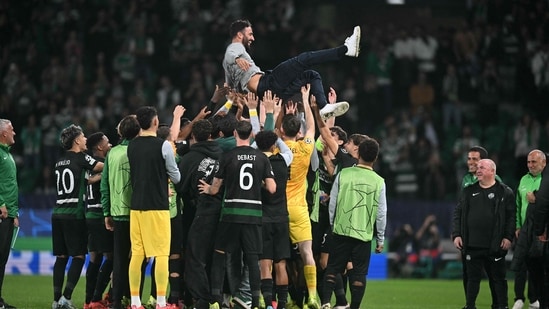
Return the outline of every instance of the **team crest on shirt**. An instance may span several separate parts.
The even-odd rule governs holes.
[[[85,160],[91,164],[89,165],[93,165],[94,164],[96,160],[92,157],[91,156],[86,154],[85,156]]]
[[[495,194],[493,193],[489,193],[488,196],[489,199],[493,199],[495,196]]]
[[[310,144],[313,143],[313,139],[309,138],[310,137],[306,137],[305,136],[304,141],[306,144]]]

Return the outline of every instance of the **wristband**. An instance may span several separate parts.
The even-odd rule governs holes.
[[[252,116],[257,116],[258,114],[256,109],[249,109],[249,115]]]
[[[230,100],[227,100],[225,104],[224,103],[224,107],[229,110],[230,110],[233,104],[234,103]]]

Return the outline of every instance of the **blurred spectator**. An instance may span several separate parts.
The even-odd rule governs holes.
[[[478,100],[479,106],[478,114],[482,116],[479,117],[479,122],[484,128],[488,126],[496,124],[499,118],[499,105],[501,104],[500,79],[496,69],[496,63],[492,60],[487,60],[485,63],[478,90]]]
[[[380,107],[377,114],[383,117],[391,111],[393,99],[392,94],[393,93],[392,84],[393,57],[385,44],[380,42],[377,46],[368,52],[366,60],[366,68],[367,74],[373,75],[376,83],[378,100],[380,104]]]
[[[52,97],[58,92],[66,91],[68,84],[66,70],[60,62],[58,56],[51,57],[50,64],[42,71],[41,82],[41,93],[47,96]]]
[[[50,171],[44,173],[44,183],[51,184],[51,169],[53,166],[60,153],[59,136],[60,133],[65,124],[62,115],[58,113],[58,108],[55,102],[49,102],[48,107],[49,113],[42,116],[40,126],[42,133],[42,142],[43,166]]]
[[[407,94],[410,86],[413,82],[416,76],[416,64],[414,60],[414,50],[413,39],[406,28],[399,29],[398,35],[394,41],[393,46],[393,51],[395,59],[393,75],[393,80],[396,88],[395,95],[395,105],[398,107],[406,107],[410,97]]]
[[[68,38],[64,45],[65,59],[66,63],[67,61],[68,63],[69,59],[73,59],[78,63],[80,63],[82,59],[83,51],[83,46],[81,42],[79,40],[77,36],[77,31],[73,30],[68,33],[69,34]]]
[[[121,45],[121,46],[113,61],[113,68],[115,72],[119,75],[125,92],[129,92],[129,91],[133,86],[135,78],[135,56],[130,52],[129,48],[129,44],[126,42]]]
[[[534,76],[535,84],[537,88],[537,95],[535,99],[540,105],[538,111],[542,113],[541,115],[542,119],[546,119],[549,114],[547,110],[546,100],[549,96],[549,43],[546,42],[536,51],[531,60],[531,69]]]
[[[426,73],[421,70],[418,74],[418,78],[416,82],[411,86],[409,90],[410,108],[412,116],[413,121],[417,123],[422,113],[426,112],[429,113],[432,111],[434,102],[434,88],[432,84],[428,81]]]
[[[41,143],[42,134],[36,123],[36,118],[34,114],[31,114],[28,118],[28,122],[23,126],[20,135],[23,158],[23,168],[19,171],[18,176],[20,183],[20,193],[26,194],[29,193],[33,193],[36,184],[40,178],[40,174],[42,170]]]
[[[11,63],[9,67],[9,69],[7,73],[4,77],[2,81],[2,88],[3,92],[5,92],[10,100],[15,96],[16,90],[21,76],[19,68],[17,64],[15,63]]]
[[[528,153],[532,150],[539,148],[540,136],[541,130],[539,122],[528,113],[521,116],[519,121],[514,128],[513,136],[514,148],[515,168],[514,179],[521,179],[528,171],[528,167],[523,163],[527,161]]]
[[[38,93],[36,88],[28,79],[26,74],[22,74],[16,90],[15,95],[13,102],[16,106],[17,120],[18,125],[23,123],[31,114],[35,112],[35,102],[38,96]]]
[[[452,151],[453,155],[453,159],[455,166],[455,180],[457,185],[456,192],[460,192],[462,188],[461,189],[461,184],[462,180],[468,169],[467,162],[467,156],[469,151],[471,147],[476,146],[480,144],[480,139],[473,135],[472,129],[470,125],[464,125],[461,130],[461,136],[457,138],[453,144]]]
[[[118,28],[116,21],[112,17],[105,9],[101,9],[97,12],[97,16],[94,24],[89,28],[89,38],[87,39],[89,43],[89,48],[88,46],[90,56],[94,58],[100,53],[104,53],[106,62],[110,63],[115,52],[114,36]],[[96,65],[98,63],[92,63],[92,65]]]
[[[423,263],[427,265],[420,265],[432,271],[430,274],[424,274],[432,278],[435,274],[436,266],[441,253],[441,242],[439,228],[438,228],[435,215],[428,215],[425,219],[421,227],[417,231],[415,236],[419,255],[419,259],[418,263]]]
[[[36,122],[36,118],[34,114],[31,114],[28,118],[27,124],[22,128],[21,135],[21,142],[23,151],[23,155],[24,169],[31,170],[40,170],[41,166],[41,147],[42,133],[37,126]]]
[[[415,26],[414,30],[413,49],[415,58],[418,62],[418,69],[425,74],[430,76],[435,72],[436,68],[435,58],[438,46],[438,41],[432,36],[431,36],[423,26]]]
[[[454,64],[448,64],[446,68],[446,72],[443,78],[442,85],[442,94],[441,92],[443,103],[442,102],[443,122],[443,126],[446,131],[452,124],[455,128],[460,128],[462,124],[462,104],[459,98],[459,81]]]
[[[412,226],[409,224],[404,224],[396,231],[395,231],[392,238],[389,242],[389,246],[388,251],[394,253],[394,259],[391,260],[391,264],[390,271],[392,271],[393,275],[397,277],[409,277],[412,273],[418,258],[417,255],[417,245],[416,240]]]
[[[88,97],[86,101],[86,105],[81,109],[81,119],[83,123],[83,129],[86,134],[90,134],[99,131],[99,124],[102,120],[104,115],[103,110],[97,103],[97,97],[93,94]]]
[[[171,123],[171,116],[173,109],[176,105],[179,105],[181,101],[181,97],[179,89],[175,88],[172,84],[171,79],[167,76],[162,76],[160,79],[160,88],[156,91],[157,104],[156,106],[158,111],[160,122],[167,123]]]
[[[151,59],[155,52],[155,47],[154,42],[152,38],[146,35],[145,28],[145,24],[139,23],[136,27],[134,35],[129,38],[129,52],[135,56],[135,72],[137,77],[142,79],[149,84],[152,80]]]
[[[439,140],[436,127],[432,118],[432,114],[426,111],[421,114],[418,122],[416,131],[418,136],[424,136],[429,142],[432,145],[433,149],[437,150],[439,145]]]

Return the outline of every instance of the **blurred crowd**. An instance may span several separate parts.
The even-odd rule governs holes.
[[[154,105],[159,111],[162,122],[170,123],[173,106],[181,103],[188,110],[184,116],[192,119],[203,105],[208,103],[216,85],[222,85],[224,77],[221,62],[228,40],[228,25],[236,18],[249,18],[253,25],[256,39],[252,46],[252,54],[257,64],[266,71],[282,60],[301,52],[339,45],[357,23],[363,28],[361,62],[341,62],[319,66],[325,86],[335,87],[340,99],[350,102],[351,110],[335,122],[351,133],[367,133],[381,142],[380,174],[387,179],[388,195],[427,199],[454,199],[465,168],[466,150],[475,143],[485,146],[498,165],[498,173],[512,188],[525,172],[524,158],[532,148],[549,149],[549,41],[549,13],[547,0],[465,0],[461,9],[441,20],[427,7],[409,9],[413,13],[406,20],[388,17],[381,22],[371,17],[376,12],[361,1],[350,1],[343,5],[336,1],[254,0],[94,0],[13,1],[1,0],[0,5],[0,116],[11,120],[18,134],[15,148],[24,192],[53,193],[52,167],[60,151],[58,137],[61,129],[72,122],[81,125],[87,134],[102,130],[112,142],[117,140],[115,128],[120,119],[141,105]]]

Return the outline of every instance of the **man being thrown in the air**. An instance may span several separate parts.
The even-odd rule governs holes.
[[[307,84],[311,84],[311,94],[315,96],[323,118],[328,118],[344,114],[349,108],[348,102],[340,102],[333,104],[328,104],[319,72],[310,69],[311,66],[331,61],[340,60],[343,56],[358,57],[361,31],[359,26],[355,27],[352,35],[345,40],[344,44],[339,47],[302,53],[279,64],[272,70],[264,72],[256,65],[248,52],[251,45],[255,39],[250,21],[244,20],[235,20],[230,27],[230,33],[232,40],[226,50],[223,62],[225,73],[225,79],[228,86],[240,92],[252,92],[261,97],[266,90],[270,90],[280,98],[285,101],[300,91],[301,87]]]

